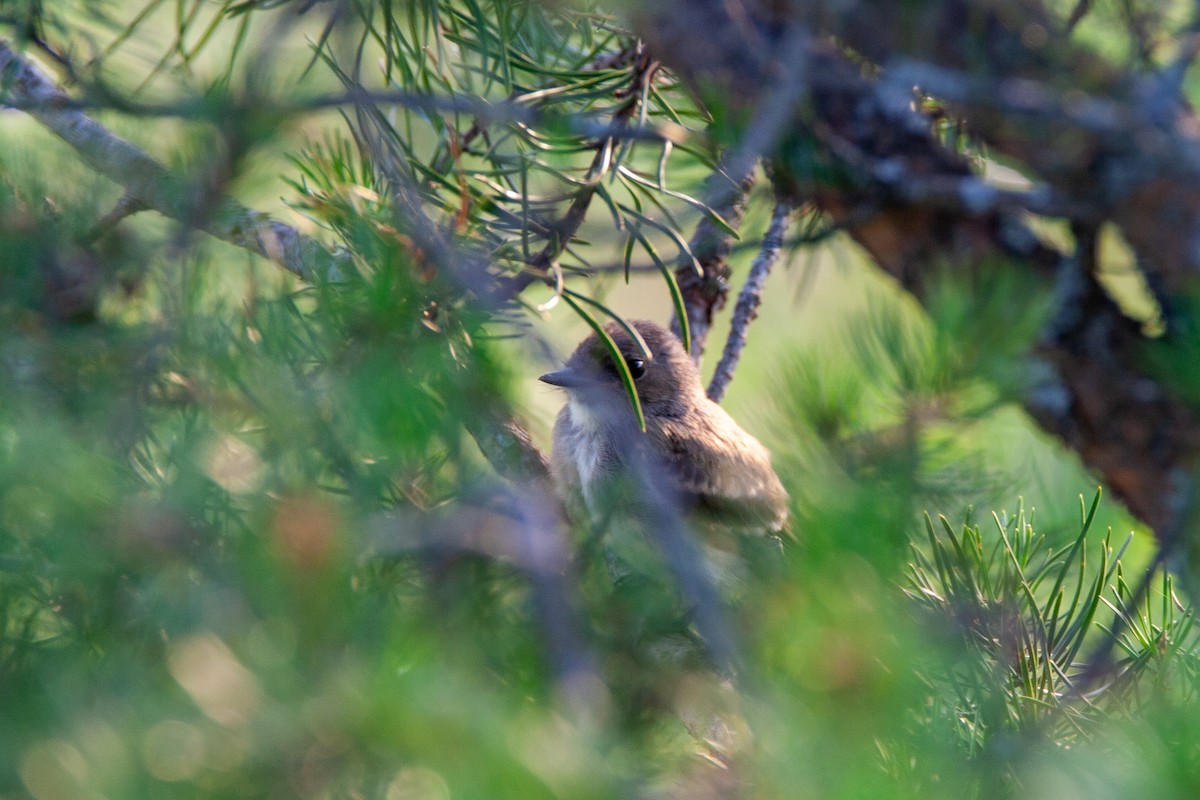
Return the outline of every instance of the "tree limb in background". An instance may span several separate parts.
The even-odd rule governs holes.
[[[1115,222],[1145,268],[1162,274],[1165,285],[1174,289],[1200,271],[1200,250],[1191,245],[1200,232],[1200,122],[1178,90],[1178,72],[1189,64],[1192,45],[1186,32],[1174,64],[1159,72],[1122,69],[1062,35],[1054,15],[1036,0],[1027,0],[1014,15],[985,0],[941,0],[926,5],[922,15],[906,14],[883,4],[857,4],[854,14],[806,15],[804,19],[889,68],[876,85],[879,95],[910,96],[913,86],[947,104],[990,149],[1016,160],[1022,168],[1095,215]],[[966,15],[979,21],[954,37],[944,37],[945,25]]]
[[[782,250],[784,237],[793,207],[790,201],[781,198],[776,203],[768,229],[763,238],[760,251],[753,263],[734,310],[730,334],[707,391],[709,397],[715,402],[720,402],[732,379],[745,345],[749,325],[756,318],[766,280]]]
[[[74,149],[94,169],[122,186],[130,200],[170,218],[264,257],[307,281],[323,275],[335,280],[349,264],[346,254],[332,252],[319,242],[261,212],[246,207],[227,197],[212,198],[173,174],[137,146],[111,132],[80,110],[65,108],[70,98],[44,73],[13,50],[9,43],[0,39],[0,73],[3,77],[4,99],[29,108],[27,112]]]

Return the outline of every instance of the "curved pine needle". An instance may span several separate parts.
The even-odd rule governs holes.
[[[564,287],[563,293],[577,300],[592,306],[599,310],[611,319],[629,335],[642,354],[648,359],[652,359],[654,355],[639,332],[621,316],[604,304],[592,298]]]
[[[668,267],[652,244],[639,228],[632,228],[631,233],[631,241],[635,237],[657,267],[667,285],[673,304],[675,316],[680,325],[682,342],[686,352],[691,352],[691,335],[686,304],[677,280],[672,269]],[[631,246],[627,251],[631,251]]]
[[[622,203],[618,203],[619,208],[628,216],[632,216],[639,222],[649,226],[664,233],[672,240],[684,258],[689,261],[698,276],[703,275],[703,268],[688,244],[679,233],[670,226],[664,225],[629,207]]]
[[[617,370],[618,377],[620,378],[632,405],[639,428],[644,432],[646,431],[645,417],[633,378],[626,363],[615,342],[602,324],[575,299],[582,300],[601,307],[597,302],[565,289],[562,298],[585,322],[596,334],[605,347]],[[617,321],[622,321],[614,316]],[[634,340],[640,340],[640,336]],[[641,342],[643,349],[645,344]],[[632,330],[631,326],[626,329]]]

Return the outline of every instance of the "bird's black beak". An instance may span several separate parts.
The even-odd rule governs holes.
[[[539,377],[539,381],[555,386],[565,388],[574,388],[584,385],[589,382],[579,371],[569,367],[544,374]]]

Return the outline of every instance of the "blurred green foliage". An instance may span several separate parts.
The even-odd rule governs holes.
[[[687,259],[687,227],[712,211],[696,198],[711,162],[704,115],[671,78],[645,86],[636,106],[624,104],[631,68],[617,56],[633,44],[614,21],[598,13],[517,2],[345,3],[336,25],[285,16],[307,3],[148,1],[134,17],[119,3],[13,5],[12,18],[65,43],[109,19],[102,59],[79,79],[111,78],[120,88],[188,86],[195,97],[235,97],[236,131],[188,117],[184,135],[162,134],[179,162],[229,170],[218,186],[236,189],[245,164],[288,151],[287,202],[347,254],[353,268],[338,281],[303,285],[228,248],[140,216],[93,236],[114,195],[56,153],[10,153],[0,183],[0,797],[624,798],[629,797],[1195,797],[1200,769],[1195,614],[1167,577],[1155,582],[1144,604],[1130,605],[1130,579],[1098,518],[1124,520],[1110,507],[1089,505],[1076,529],[1040,531],[1022,505],[988,525],[947,522],[969,504],[1011,504],[1023,488],[969,441],[1010,407],[1023,353],[1047,312],[1045,296],[986,273],[981,286],[944,279],[926,316],[891,292],[848,323],[832,358],[798,357],[765,384],[775,396],[770,444],[793,501],[795,540],[724,543],[734,573],[723,612],[740,654],[734,674],[713,667],[671,570],[643,538],[619,551],[589,530],[572,531],[563,594],[548,597],[494,515],[495,497],[522,498],[481,455],[465,423],[520,407],[518,380],[535,371],[536,331],[523,311],[490,305],[429,249],[406,211],[419,207],[456,248],[504,278],[544,247],[576,288],[593,272],[657,271],[662,259]],[[291,139],[252,114],[271,73],[248,74],[245,43],[267,33],[311,41],[311,47],[261,44],[281,70],[303,60],[322,87],[339,87],[369,63],[376,88],[497,102],[515,97],[530,116],[506,118],[464,143],[477,115],[407,104],[375,116],[345,112],[332,130]],[[598,136],[618,110],[638,124],[689,128],[679,146]],[[1106,638],[1116,632],[1115,671],[1103,685],[1079,686],[1079,658]],[[596,199],[582,242],[558,246],[550,222],[583,196]],[[224,47],[228,68],[207,84],[201,64]],[[172,42],[159,61],[120,60],[157,42]],[[575,636],[566,642],[545,621],[562,610]],[[554,660],[566,648],[578,667],[564,672]],[[1166,368],[1185,357],[1163,343]]]

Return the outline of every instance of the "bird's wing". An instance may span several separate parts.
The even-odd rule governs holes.
[[[665,425],[660,432],[667,467],[684,499],[698,511],[724,524],[734,527],[776,532],[784,528],[787,518],[787,494],[770,464],[769,453],[758,441],[740,428],[719,407],[713,406],[724,417],[716,419],[719,424],[706,426],[703,434],[693,426]]]

